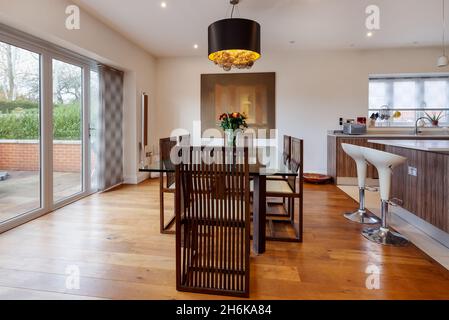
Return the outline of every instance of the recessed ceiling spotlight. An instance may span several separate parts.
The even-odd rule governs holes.
[[[161,2],[160,6],[163,8],[166,8],[167,7],[167,3],[165,2]]]
[[[369,32],[368,31],[366,35],[367,37],[371,37],[375,34],[374,33],[370,31]]]
[[[288,42],[291,44],[295,44],[297,42],[293,40],[292,40]]]
[[[198,44],[194,44],[193,48],[196,49],[200,48],[199,47],[199,45]]]

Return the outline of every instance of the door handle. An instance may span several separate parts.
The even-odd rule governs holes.
[[[92,132],[96,131],[96,128],[89,127],[89,137],[93,136],[92,135]]]

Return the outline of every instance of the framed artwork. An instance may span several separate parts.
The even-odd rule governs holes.
[[[275,73],[234,73],[232,74],[205,74],[201,75],[201,115],[202,131],[212,128],[218,128],[218,120],[220,115],[224,113],[240,112],[248,117],[247,122],[249,128],[258,129],[275,129],[276,120],[275,117]]]

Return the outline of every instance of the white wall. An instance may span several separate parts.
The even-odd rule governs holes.
[[[65,29],[65,22],[66,18],[65,9],[72,2],[64,0],[0,0],[0,22],[82,54],[125,71],[124,112],[124,166],[125,182],[135,183],[145,177],[138,173],[139,153],[138,147],[140,122],[140,96],[142,92],[146,92],[151,96],[150,105],[154,109],[149,113],[154,113],[155,105],[155,61],[152,56],[107,26],[85,12],[81,10],[81,30],[71,30]],[[155,119],[153,117],[150,124],[150,137],[154,136]]]
[[[155,146],[159,138],[169,135],[172,130],[179,127],[192,130],[192,120],[200,120],[200,73],[217,73],[221,70],[208,61],[206,57],[160,59],[156,61],[152,56],[85,12],[81,13],[81,30],[71,32],[65,28],[65,8],[71,2],[66,0],[0,0],[0,22],[7,24],[34,35],[114,66],[125,71],[125,117],[124,121],[125,177],[127,182],[136,182],[143,177],[138,174],[138,147],[140,119],[139,108],[141,91],[150,93],[150,140]],[[367,79],[369,73],[449,72],[448,67],[443,70],[435,67],[436,58],[440,55],[440,49],[427,49],[365,50],[265,54],[250,72],[276,72],[277,82],[276,102],[277,106],[277,126],[281,135],[288,134],[304,138],[306,151],[305,166],[307,171],[325,172],[326,168],[326,131],[337,127],[338,117],[367,116]]]
[[[266,54],[256,64],[250,72],[276,72],[276,123],[280,136],[287,134],[303,138],[305,142],[305,171],[326,172],[326,136],[327,130],[338,128],[339,117],[350,118],[367,115],[368,101],[368,74],[424,72],[449,72],[448,68],[441,69],[435,66],[437,57],[442,53],[435,48],[410,49],[373,50],[369,51],[348,50],[336,51]],[[157,129],[157,137],[168,136],[172,130],[179,127],[192,130],[192,121],[200,119],[200,74],[205,73],[219,73],[220,69],[208,61],[206,56],[192,58],[169,58],[157,60],[157,110],[155,116],[158,120]]]

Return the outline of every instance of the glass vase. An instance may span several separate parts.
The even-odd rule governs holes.
[[[234,134],[233,130],[225,130],[224,143],[225,147],[235,147],[236,143],[235,135]]]

